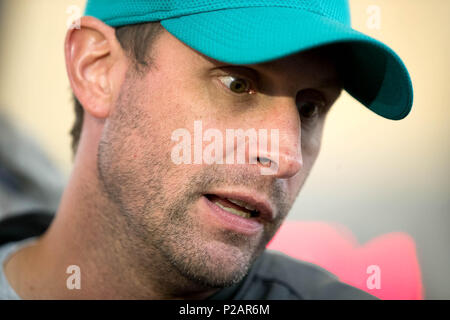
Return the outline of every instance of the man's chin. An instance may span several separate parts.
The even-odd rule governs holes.
[[[199,285],[210,288],[219,288],[231,286],[240,282],[247,274],[253,262],[256,257],[254,251],[244,251],[240,248],[216,241],[212,241],[204,248],[192,254],[188,257],[184,255],[179,256],[176,260],[172,260],[173,264],[183,276]]]

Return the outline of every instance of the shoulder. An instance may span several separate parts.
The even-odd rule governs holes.
[[[8,243],[0,246],[0,300],[19,300],[21,299],[10,285],[6,277],[3,269],[4,265],[11,255],[18,251],[22,247],[27,245],[37,240],[37,237],[28,238],[18,241],[8,242]]]
[[[377,298],[366,292],[349,285],[342,282],[333,274],[318,266],[308,262],[297,260],[282,253],[275,251],[267,250],[257,259],[254,269],[250,278],[251,286],[248,285],[247,296],[251,299],[343,299],[347,300],[354,299],[358,300],[375,299]]]

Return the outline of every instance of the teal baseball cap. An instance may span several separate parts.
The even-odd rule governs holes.
[[[324,46],[332,46],[340,49],[338,64],[345,91],[378,115],[393,120],[401,120],[411,112],[413,97],[413,89],[409,74],[403,62],[393,50],[383,43],[352,28],[348,0],[87,0],[85,15],[95,17],[113,27],[157,21],[170,33],[188,46],[213,59],[230,64],[256,64],[274,60],[306,50]]]

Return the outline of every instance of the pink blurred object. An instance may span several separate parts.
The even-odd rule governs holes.
[[[267,247],[271,249],[280,251],[292,257],[318,265],[339,277],[341,281],[363,290],[383,300],[402,300],[406,299],[417,300],[423,299],[423,290],[420,267],[418,262],[415,243],[412,237],[402,232],[394,232],[381,235],[362,245],[358,244],[357,240],[349,229],[342,225],[325,222],[286,221]]]

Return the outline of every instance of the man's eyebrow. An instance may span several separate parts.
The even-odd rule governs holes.
[[[314,87],[321,88],[332,88],[336,87],[343,88],[343,82],[341,78],[339,77],[331,76],[333,77],[325,77],[317,81],[316,86]]]
[[[311,87],[316,88],[334,88],[338,87],[343,88],[343,82],[341,77],[333,75],[330,76],[326,75],[318,79],[314,79]],[[259,76],[264,77],[271,73],[271,68],[263,64],[254,64],[250,65],[232,65],[230,66],[240,67],[256,74]]]
[[[239,74],[242,76],[246,76],[251,78],[257,82],[258,83],[259,83],[264,75],[256,69],[245,65],[244,65],[222,64],[221,65],[217,65],[209,70],[222,70],[226,72],[229,72]]]

